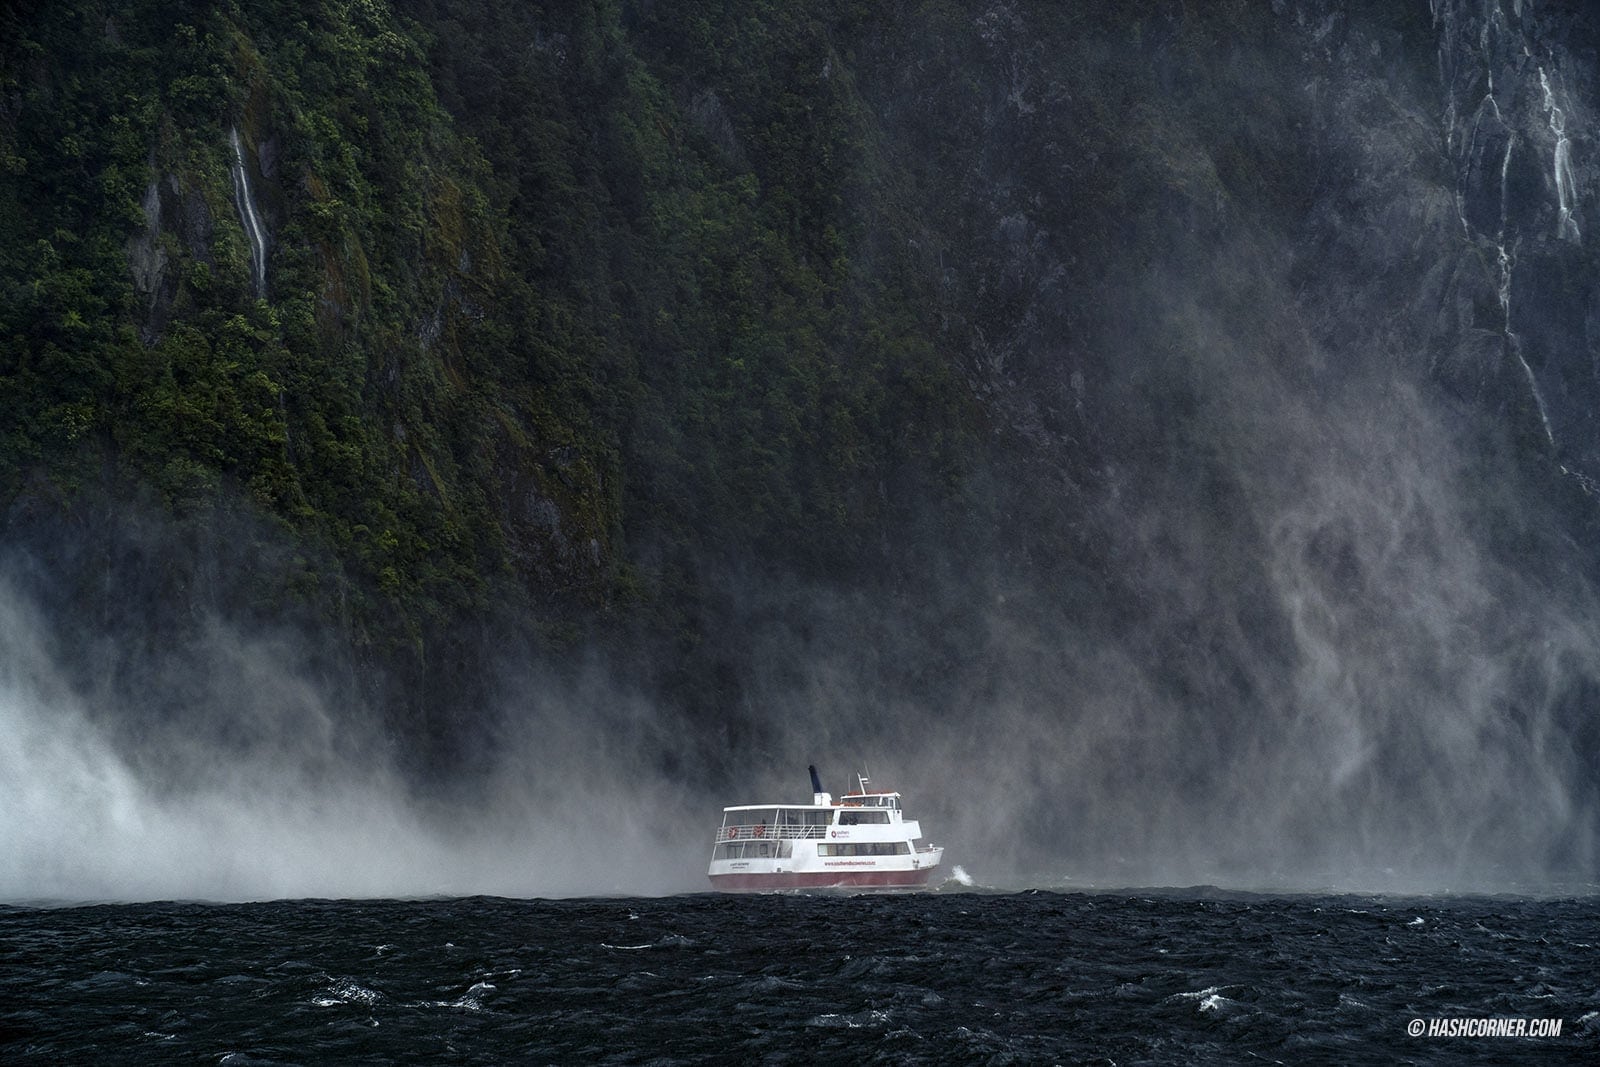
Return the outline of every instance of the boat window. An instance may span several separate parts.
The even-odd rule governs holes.
[[[849,810],[841,813],[839,823],[843,825],[885,824],[889,822],[889,816],[886,811],[878,810]]]
[[[910,853],[910,845],[906,842],[837,842],[835,843],[818,843],[818,853],[819,857],[856,857],[906,855]]]
[[[738,811],[725,814],[724,825],[747,826],[774,826],[779,824],[780,809],[759,809],[748,811]]]
[[[780,825],[793,826],[820,825],[826,822],[828,817],[828,812],[824,811],[797,809],[781,809],[778,813],[777,819]]]

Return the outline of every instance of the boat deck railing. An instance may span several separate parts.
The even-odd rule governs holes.
[[[741,824],[722,827],[717,832],[717,841],[785,840],[800,839],[825,839],[828,825],[773,824]]]

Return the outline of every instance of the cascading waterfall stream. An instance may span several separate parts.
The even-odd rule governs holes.
[[[1530,143],[1535,133],[1518,124],[1526,121],[1527,109],[1517,104],[1532,92],[1530,68],[1537,71],[1541,108],[1555,143],[1553,158],[1558,214],[1558,238],[1575,241],[1580,237],[1574,211],[1574,183],[1564,116],[1543,66],[1533,66],[1527,27],[1522,24],[1523,4],[1515,3],[1509,20],[1501,3],[1469,4],[1433,0],[1429,5],[1440,32],[1440,72],[1446,91],[1446,137],[1460,167],[1456,198],[1459,220],[1468,239],[1492,246],[1505,346],[1527,384],[1545,439],[1554,451],[1557,444],[1543,392],[1513,324],[1513,276],[1522,242],[1528,233],[1512,195],[1513,157],[1520,143]],[[1480,191],[1487,168],[1481,168],[1481,153],[1489,151],[1495,137],[1503,134],[1506,142],[1498,164],[1498,220],[1491,237],[1482,213],[1469,217],[1468,204],[1475,184]],[[1484,92],[1470,118],[1470,130],[1458,129],[1458,98],[1473,98],[1480,90]],[[1510,75],[1509,84],[1496,85],[1496,72]],[[1497,88],[1507,96],[1504,110],[1497,96]]]
[[[1515,135],[1508,136],[1500,170],[1500,221],[1496,236],[1497,261],[1499,270],[1498,296],[1503,316],[1503,331],[1508,347],[1521,369],[1530,390],[1546,441],[1554,450],[1556,441],[1538,380],[1524,354],[1522,344],[1512,325],[1512,278],[1515,261],[1514,253],[1507,248],[1506,239],[1510,204],[1508,187],[1511,161],[1516,142]]]
[[[253,290],[257,298],[266,298],[266,245],[265,230],[254,205],[241,141],[237,128],[233,126],[230,130],[230,140],[234,161],[231,169],[236,205],[250,248],[250,258]]]
[[[1563,109],[1558,105],[1545,70],[1540,66],[1539,73],[1544,109],[1547,113],[1549,127],[1555,139],[1553,158],[1554,179],[1557,191],[1559,217],[1558,234],[1561,238],[1575,241],[1581,238],[1573,213],[1573,179],[1570,157],[1570,142],[1565,133],[1565,119]]]

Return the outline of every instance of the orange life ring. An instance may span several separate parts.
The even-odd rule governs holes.
[[[726,833],[727,838],[731,840],[737,836],[737,828],[729,826]]]
[[[758,838],[764,836],[765,827],[763,823],[754,829],[754,836]]]

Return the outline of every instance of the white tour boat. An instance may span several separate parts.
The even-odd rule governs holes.
[[[713,888],[730,891],[761,891],[781,889],[902,889],[926,886],[942,859],[943,847],[916,844],[922,835],[918,821],[904,819],[899,792],[871,790],[866,776],[858,775],[859,789],[846,794],[836,802],[822,787],[814,766],[809,768],[814,792],[811,803],[726,806],[716,837],[708,873]]]

